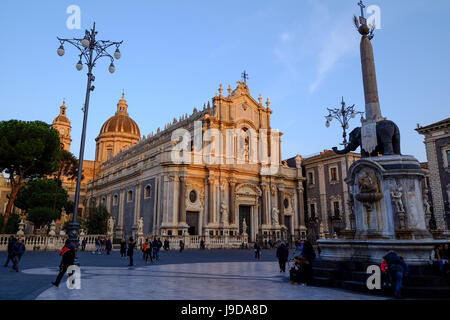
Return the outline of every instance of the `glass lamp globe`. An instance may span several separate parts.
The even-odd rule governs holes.
[[[356,116],[356,113],[354,112],[351,113],[351,117],[353,120]]]
[[[89,39],[85,38],[81,41],[82,46],[85,48],[87,48],[90,44],[90,43]]]
[[[349,125],[347,123],[345,126],[345,129],[349,129]]]
[[[115,67],[113,63],[111,63],[109,67],[109,71],[110,73],[114,73],[115,71]]]
[[[330,123],[328,120],[325,125],[328,129],[330,127]]]
[[[65,51],[63,46],[62,43],[58,49],[57,48],[57,53],[59,56],[63,56],[65,53]]]
[[[117,48],[114,54],[115,59],[117,59],[117,60],[121,58],[121,53],[118,48]]]
[[[83,65],[81,61],[81,59],[76,65],[76,69],[79,71],[81,71],[83,69]]]
[[[330,122],[334,119],[333,118],[330,114],[327,118],[328,122]]]

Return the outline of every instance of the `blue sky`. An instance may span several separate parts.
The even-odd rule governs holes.
[[[94,71],[96,88],[91,97],[85,159],[94,159],[95,139],[104,121],[115,113],[123,88],[129,105],[129,114],[139,124],[142,134],[148,134],[172,119],[201,106],[215,95],[220,83],[227,89],[229,83],[234,87],[244,69],[250,74],[249,88],[255,98],[261,93],[265,101],[268,96],[272,102],[272,127],[284,132],[282,145],[283,159],[298,154],[309,155],[337,145],[341,142],[341,130],[334,121],[328,130],[325,126],[326,107],[338,107],[341,97],[364,112],[364,101],[359,51],[359,36],[352,23],[352,14],[360,14],[355,0],[336,1],[314,0],[246,1],[230,0],[225,2],[201,0],[179,1],[74,1],[10,1],[3,3],[0,13],[0,34],[3,44],[0,54],[1,71],[0,86],[1,97],[0,120],[15,119],[53,121],[65,96],[68,115],[72,122],[72,152],[78,157],[86,81],[86,73],[76,71],[76,49],[66,46],[66,56],[60,57],[55,53],[59,45],[56,37],[79,37],[96,21],[99,39],[124,40],[121,59],[115,63],[116,71],[112,76],[107,70],[108,60],[100,61]],[[366,1],[366,5],[378,5],[381,10],[381,27],[373,39],[382,114],[399,124],[402,136],[402,153],[415,155],[420,161],[427,161],[422,137],[414,129],[417,123],[425,125],[450,116],[450,43],[447,32],[450,4],[448,0],[424,1]],[[77,4],[81,10],[81,30],[68,30],[66,8]],[[352,122],[352,128],[360,125],[357,119]]]

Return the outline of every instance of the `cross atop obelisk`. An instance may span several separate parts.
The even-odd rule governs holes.
[[[361,10],[361,17],[364,18],[365,18],[364,13],[364,8],[367,7],[363,4],[362,0],[359,0],[361,1],[357,4],[360,6]]]

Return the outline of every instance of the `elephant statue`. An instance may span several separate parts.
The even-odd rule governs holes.
[[[377,122],[376,126],[377,140],[377,147],[370,155],[361,147],[361,154],[362,158],[373,157],[377,156],[380,154],[385,156],[390,155],[401,155],[400,146],[400,131],[397,125],[393,121],[387,120],[384,120]],[[357,149],[357,148],[361,146],[362,137],[361,136],[361,127],[356,127],[349,135],[349,142],[345,149],[339,150],[334,146],[333,151],[337,154],[346,154]]]

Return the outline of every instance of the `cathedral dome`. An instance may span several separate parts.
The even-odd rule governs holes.
[[[104,123],[96,140],[96,161],[103,162],[108,160],[116,155],[121,151],[129,148],[136,144],[140,139],[140,131],[138,126],[134,120],[130,118],[127,112],[128,106],[123,94],[117,105],[117,112]]]
[[[130,134],[136,136],[139,140],[140,136],[140,131],[138,126],[134,120],[130,118],[127,112],[128,105],[124,98],[124,94],[122,94],[122,98],[117,105],[117,110],[116,114],[107,120],[103,125],[100,131],[100,135],[108,133],[121,133]]]

